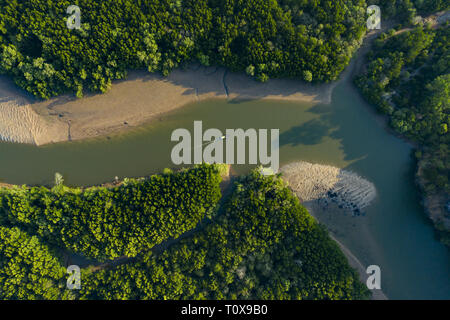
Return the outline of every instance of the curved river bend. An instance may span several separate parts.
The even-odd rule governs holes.
[[[364,265],[380,265],[382,274],[382,289],[390,299],[450,299],[450,252],[436,238],[431,224],[426,217],[420,204],[420,199],[414,184],[414,166],[409,145],[388,133],[348,81],[342,81],[334,91],[332,105],[311,105],[295,103],[264,101],[230,102],[215,100],[194,104],[167,115],[147,126],[122,134],[85,141],[55,144],[41,147],[0,142],[0,181],[16,184],[42,184],[51,185],[56,171],[62,173],[68,185],[94,185],[113,180],[115,176],[122,177],[137,177],[159,172],[166,167],[172,167],[170,158],[171,150],[174,145],[170,140],[172,131],[177,128],[186,128],[192,130],[194,120],[203,120],[203,129],[218,128],[223,131],[227,128],[280,128],[280,159],[281,165],[298,160],[333,165],[353,171],[374,183],[378,193],[376,201],[366,211],[364,216],[354,217],[340,213],[327,218],[336,225],[327,224],[336,237],[350,249]],[[248,167],[234,167],[237,172],[245,172]]]

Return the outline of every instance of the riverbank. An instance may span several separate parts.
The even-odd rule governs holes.
[[[159,118],[164,114],[194,102],[212,99],[245,100],[272,100],[321,104],[331,104],[333,88],[352,75],[353,65],[360,64],[365,51],[369,49],[373,39],[381,30],[375,30],[368,33],[361,48],[337,81],[325,84],[310,84],[302,81],[289,79],[271,79],[263,84],[242,73],[234,73],[220,67],[204,67],[194,63],[183,70],[177,68],[166,77],[159,74],[142,71],[131,71],[126,80],[115,81],[109,91],[103,94],[89,94],[80,99],[70,95],[61,96],[44,101],[38,101],[27,93],[17,88],[11,80],[4,76],[0,77],[0,140],[5,141],[38,145],[92,138],[122,131],[139,126]]]
[[[90,94],[81,99],[70,96],[63,96],[44,101],[38,101],[16,88],[12,82],[5,77],[0,77],[0,139],[4,141],[42,145],[59,142],[85,139],[105,135],[141,125],[156,119],[165,113],[172,111],[190,103],[216,98],[234,100],[280,100],[330,104],[331,94],[336,83],[316,85],[307,84],[300,81],[284,79],[274,79],[264,83],[257,82],[244,74],[232,73],[223,68],[207,67],[192,65],[185,70],[175,70],[167,77],[140,71],[131,72],[126,80],[114,82],[110,91],[104,94]]]
[[[433,193],[427,193],[425,187],[427,183],[424,172],[426,168],[428,159],[421,158],[417,163],[416,177],[415,181],[420,191],[422,198],[422,203],[425,212],[430,219],[432,221],[441,241],[450,249],[450,212],[446,208],[449,202],[447,194],[443,190]]]
[[[335,167],[300,161],[283,166],[281,171],[290,185],[295,191],[301,202],[315,201],[320,205],[325,208],[330,204],[334,203],[341,209],[350,211],[354,215],[359,215],[363,214],[363,209],[367,207],[375,198],[377,193],[374,185],[370,182],[352,172],[340,169]]]
[[[421,204],[425,212],[434,225],[441,240],[446,246],[450,248],[450,212],[446,209],[448,202],[448,194],[442,189],[435,192],[427,192],[426,189],[427,182],[424,176],[424,171],[428,164],[429,159],[418,159],[416,167],[415,179],[415,183],[420,192],[421,198]],[[390,124],[391,118],[387,115],[383,115],[375,111],[377,106],[373,106],[369,110],[386,130],[394,136],[404,141],[423,154],[427,154],[427,150],[428,146],[420,145],[417,141],[413,141],[394,129]],[[433,29],[437,29],[446,23],[450,18],[450,11],[441,11],[420,19],[422,24],[431,26]],[[353,72],[352,78],[358,74],[363,74],[367,68],[368,62],[364,59],[369,49],[363,45],[356,65]],[[413,26],[396,31],[394,34],[396,35],[414,30]],[[386,30],[388,28],[382,27]]]
[[[362,282],[366,283],[369,276],[366,272],[366,268],[356,256],[344,245],[343,241],[355,241],[347,236],[352,233],[351,226],[358,225],[357,241],[362,244],[368,244],[373,241],[370,234],[367,230],[367,221],[359,215],[365,207],[369,206],[376,196],[376,190],[372,183],[351,172],[327,165],[313,164],[302,161],[283,166],[280,170],[283,180],[287,182],[289,186],[309,212],[315,219],[326,226],[332,239],[337,243],[346,257],[351,267],[357,271]],[[382,290],[371,290],[373,300],[384,300],[388,299]],[[348,201],[357,207],[349,208],[341,203]]]

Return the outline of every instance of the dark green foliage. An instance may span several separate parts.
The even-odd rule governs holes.
[[[432,13],[450,8],[450,0],[367,0],[367,3],[370,5],[374,4],[380,6],[383,20],[394,19],[404,25],[407,25],[413,22],[414,18],[418,15],[424,16]]]
[[[370,5],[374,4],[379,6],[381,10],[382,21],[385,21],[389,19],[395,19],[399,22],[403,24],[408,24],[412,22],[417,13],[417,10],[412,0],[369,0],[366,2]]]
[[[90,188],[85,190],[69,188],[61,185],[50,190],[44,187],[18,187],[0,190],[1,218],[9,224],[16,225],[50,243],[77,253],[100,260],[111,259],[123,256],[133,257],[170,238],[176,238],[187,231],[192,229],[204,218],[214,211],[221,196],[219,185],[221,181],[220,166],[202,165],[187,171],[172,174],[156,175],[148,179],[132,180],[125,180],[121,186],[113,188],[101,187]]]
[[[392,126],[398,132],[419,144],[421,151],[417,153],[419,164],[422,169],[420,178],[425,180],[424,192],[429,195],[443,194],[445,199],[450,197],[450,137],[449,133],[450,121],[450,28],[446,26],[436,30],[420,28],[394,36],[383,35],[377,40],[373,53],[369,55],[367,68],[366,72],[356,78],[356,82],[367,99],[378,107],[380,111],[388,115]]]
[[[359,280],[354,270],[349,267],[345,257],[323,228],[319,226],[301,205],[297,199],[278,177],[262,177],[258,172],[254,172],[236,182],[234,192],[226,202],[223,212],[209,225],[189,238],[184,239],[170,247],[162,253],[145,255],[141,261],[127,264],[90,274],[81,292],[82,298],[97,299],[360,299],[368,297],[368,291]]]
[[[419,12],[423,13],[427,13],[444,10],[450,8],[450,1],[448,0],[413,0],[414,4],[419,11]]]
[[[64,288],[68,276],[54,253],[41,242],[45,237],[31,236],[16,227],[0,227],[0,297],[6,299],[244,299],[363,299],[368,297],[369,293],[347,261],[337,245],[300,204],[297,198],[286,186],[282,180],[276,177],[263,177],[255,170],[250,175],[240,178],[220,212],[199,231],[168,246],[165,250],[151,251],[148,244],[137,249],[141,250],[136,258],[122,265],[105,268],[95,271],[91,268],[83,269],[81,279],[81,291],[71,291]],[[183,189],[172,200],[163,196],[160,201],[179,201],[178,205],[187,208],[197,201],[194,196],[186,197],[183,192],[188,183],[195,185],[192,190],[203,190],[205,202],[214,203],[217,195],[216,184],[220,179],[218,174],[222,167],[203,165],[178,174],[169,173],[146,180],[129,182],[127,186],[111,189],[102,188],[88,191],[72,190],[60,185],[51,191],[40,189],[14,189],[9,192],[3,191],[3,201],[7,202],[16,196],[21,199],[33,197],[33,201],[15,202],[16,207],[22,207],[21,219],[25,218],[27,209],[34,214],[43,210],[49,215],[36,217],[36,223],[17,223],[35,232],[37,223],[44,230],[50,230],[49,216],[56,222],[54,229],[58,231],[61,213],[51,209],[50,201],[62,204],[62,198],[69,198],[73,195],[88,202],[85,207],[87,213],[104,206],[105,195],[118,190],[122,196],[115,205],[125,211],[133,209],[135,214],[139,213],[135,203],[129,201],[131,195],[146,187],[172,193],[175,188]],[[88,230],[84,228],[79,235],[88,252],[94,252],[94,245],[101,246],[111,241],[122,242],[124,237],[115,238],[109,234],[101,234],[112,239],[94,241]],[[129,215],[128,220],[121,220],[122,230],[145,228]],[[203,183],[210,185],[209,189],[194,182],[203,176],[210,178]],[[55,231],[46,237],[53,243],[58,236],[65,236]],[[10,213],[7,220],[3,215],[3,223],[16,221]],[[102,227],[117,226],[117,222],[107,222]],[[158,216],[163,220],[170,218],[169,210],[166,215]],[[68,223],[64,232],[74,232]],[[165,225],[169,229],[174,229],[175,225]],[[182,224],[176,232],[180,233],[184,226]],[[118,202],[127,199],[123,204]]]
[[[150,250],[154,246],[191,230],[204,218],[212,215],[220,198],[220,167],[204,165],[184,172],[168,173],[143,180],[129,180],[119,187],[75,189],[59,185],[50,190],[43,187],[4,189],[0,191],[1,210],[0,277],[4,298],[12,299],[41,298],[47,299],[72,298],[63,288],[65,284],[65,270],[44,243],[102,260],[123,256],[136,257],[133,262],[95,272],[84,270],[79,298],[132,299],[224,299],[359,299],[368,297],[368,293],[336,244],[299,203],[297,199],[279,179],[263,177],[255,172],[241,179],[219,214],[201,230],[157,253]],[[102,1],[0,0],[0,72],[12,76],[18,85],[38,97],[47,98],[67,92],[75,92],[80,98],[85,91],[108,91],[113,79],[125,79],[127,70],[146,68],[149,72],[158,71],[166,75],[173,69],[197,59],[204,65],[221,65],[236,71],[244,71],[263,82],[272,77],[292,77],[314,82],[324,82],[336,79],[358,47],[365,32],[366,4],[363,0],[109,0]],[[82,11],[82,30],[68,30],[65,23],[66,7],[78,4]]]
[[[222,65],[238,71],[243,71],[250,67],[254,68],[253,76],[264,82],[270,77],[292,77],[320,82],[334,80],[346,66],[365,32],[365,0],[225,0],[216,1],[198,0],[115,0],[95,1],[91,0],[69,1],[28,0],[20,1],[0,0],[0,72],[11,75],[19,86],[38,97],[47,98],[67,92],[75,92],[80,98],[85,90],[105,92],[111,85],[112,80],[126,77],[126,70],[142,68],[167,74],[174,68],[196,59],[205,65]],[[81,9],[82,26],[80,30],[69,30],[66,26],[66,7],[76,3]]]
[[[39,242],[38,238],[34,236],[32,237],[17,228],[7,228],[0,225],[0,299],[70,299],[75,296],[69,292],[63,289],[66,285],[66,269],[61,266],[58,260],[46,246]]]

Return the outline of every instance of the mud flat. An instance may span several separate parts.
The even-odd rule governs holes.
[[[158,118],[163,114],[194,102],[217,98],[228,99],[266,99],[322,103],[331,103],[331,94],[335,84],[311,85],[296,80],[274,79],[262,84],[242,74],[232,73],[222,68],[209,67],[209,68],[193,65],[185,70],[174,70],[168,77],[139,71],[131,72],[126,80],[114,82],[110,91],[104,94],[91,94],[79,99],[70,94],[45,101],[37,101],[19,89],[7,77],[0,77],[0,139],[6,141],[42,145],[54,142],[77,140],[99,136],[141,125]]]
[[[362,282],[366,283],[368,276],[366,268],[342,242],[357,242],[361,244],[370,244],[373,240],[367,228],[366,221],[359,217],[363,211],[376,197],[376,189],[372,183],[352,172],[329,166],[300,161],[283,166],[280,170],[282,177],[307,209],[317,220],[326,225],[332,236],[346,256],[349,263],[358,273]],[[372,299],[377,300],[388,299],[382,290],[372,290]],[[356,234],[353,229],[359,230]]]
[[[357,174],[334,167],[300,161],[286,165],[281,169],[284,179],[286,180],[302,202],[316,201],[324,207],[332,203],[337,204],[338,208],[352,211],[354,215],[360,215],[363,209],[369,205],[376,198],[376,190],[374,185],[370,182],[358,176]]]

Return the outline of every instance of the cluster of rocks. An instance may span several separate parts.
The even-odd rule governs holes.
[[[346,199],[344,198],[336,192],[330,191],[328,191],[326,197],[317,199],[317,204],[324,209],[328,207],[330,203],[333,203],[337,205],[339,209],[347,210],[352,212],[353,216],[361,216],[359,215],[365,216],[365,212],[361,209],[363,208],[357,205],[359,204],[353,202],[351,199]]]

